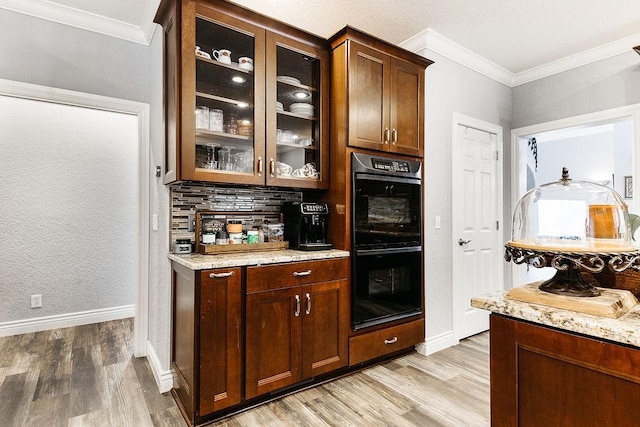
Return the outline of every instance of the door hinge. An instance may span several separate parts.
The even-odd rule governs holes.
[[[501,229],[499,227],[499,221],[496,221],[496,230],[497,230]]]
[[[496,149],[495,154],[495,160],[498,161],[499,159],[499,153]]]

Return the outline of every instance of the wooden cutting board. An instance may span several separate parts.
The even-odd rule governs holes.
[[[509,299],[524,302],[526,302],[593,315],[611,318],[617,318],[625,314],[639,302],[630,291],[618,289],[598,288],[602,294],[597,297],[573,297],[553,294],[539,290],[541,282],[536,282],[509,290],[505,295],[505,299]]]

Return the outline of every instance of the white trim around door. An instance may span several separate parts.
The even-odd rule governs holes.
[[[0,79],[0,95],[89,108],[134,115],[138,118],[138,152],[139,156],[138,173],[138,199],[137,240],[136,278],[135,291],[136,298],[134,311],[134,352],[136,357],[146,356],[148,333],[148,276],[149,252],[149,104],[68,90],[8,80]],[[104,318],[105,314],[101,312],[95,315],[91,313],[85,313],[81,316],[74,314],[64,317],[65,326],[72,326],[100,321]],[[13,322],[11,326],[23,332],[33,332],[35,327],[42,329],[42,323],[35,323],[31,319],[23,325],[18,325]],[[118,309],[113,313],[128,313]],[[106,317],[114,318],[112,313]]]

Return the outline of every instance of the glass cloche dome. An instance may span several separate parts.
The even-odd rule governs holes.
[[[514,210],[511,246],[530,250],[580,252],[621,252],[638,250],[632,242],[627,207],[620,195],[606,186],[584,181],[573,180],[569,178],[567,169],[563,167],[562,180],[542,185],[531,190],[520,199]]]

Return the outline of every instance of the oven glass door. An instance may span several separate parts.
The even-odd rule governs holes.
[[[421,247],[414,248],[356,251],[356,255],[353,260],[354,276],[354,283],[352,289],[352,325],[355,330],[419,314],[422,312],[422,285],[421,272],[422,254]]]
[[[415,179],[369,174],[355,174],[353,182],[353,233],[353,243],[355,248],[369,248],[415,246],[421,246],[421,189],[420,180]]]

